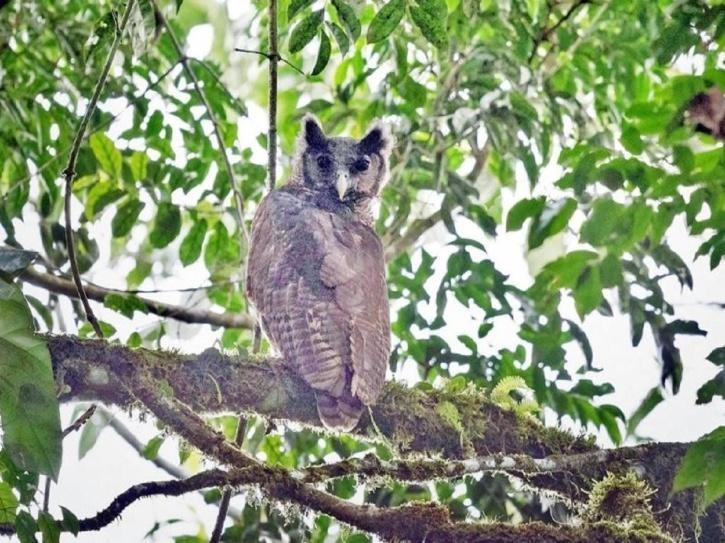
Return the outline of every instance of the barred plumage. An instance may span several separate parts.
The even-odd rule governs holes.
[[[356,425],[365,406],[375,403],[382,388],[390,350],[389,318],[383,247],[372,227],[370,204],[385,182],[390,139],[381,127],[375,127],[360,141],[344,138],[326,138],[316,120],[308,117],[304,121],[293,176],[287,185],[272,192],[263,199],[254,218],[247,279],[247,291],[260,316],[265,333],[284,358],[316,392],[320,420],[328,427],[349,431]]]

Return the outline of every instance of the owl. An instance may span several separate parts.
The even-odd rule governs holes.
[[[375,403],[382,389],[390,350],[389,310],[387,295],[383,246],[372,225],[372,204],[386,180],[391,138],[382,126],[375,126],[359,141],[342,137],[327,137],[316,119],[308,115],[303,120],[291,177],[286,185],[268,194],[260,204],[253,222],[247,276],[247,293],[259,316],[266,335],[285,360],[315,391],[319,418],[327,428],[348,431],[355,427],[365,407]]]

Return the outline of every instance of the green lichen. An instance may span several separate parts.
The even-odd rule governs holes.
[[[462,449],[464,448],[465,434],[465,430],[461,422],[460,413],[454,404],[449,401],[441,401],[436,407],[436,413],[446,422],[455,429],[459,436],[459,443]]]
[[[501,379],[491,392],[491,401],[503,408],[511,410],[521,415],[533,415],[539,411],[540,407],[536,401],[530,396],[533,392],[522,378],[518,376],[509,376]],[[518,401],[510,395],[513,391],[517,391],[523,394],[522,399]]]
[[[613,532],[618,533],[622,541],[659,541],[669,543],[675,543],[672,538],[663,533],[653,514],[650,502],[651,496],[655,493],[646,482],[638,478],[631,470],[622,476],[609,473],[601,480],[594,484],[589,494],[589,499],[582,518],[591,524],[604,527]]]

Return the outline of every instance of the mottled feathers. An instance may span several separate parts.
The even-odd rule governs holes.
[[[390,139],[381,127],[375,127],[360,141],[344,138],[327,138],[315,119],[305,118],[292,178],[287,185],[270,193],[261,203],[254,219],[247,280],[248,295],[259,313],[264,331],[283,357],[316,392],[318,412],[323,423],[329,427],[348,431],[356,425],[365,406],[375,403],[382,389],[390,348],[389,317],[382,243],[372,228],[370,205],[385,181]]]

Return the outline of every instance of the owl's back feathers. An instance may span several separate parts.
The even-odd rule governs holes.
[[[272,192],[261,203],[254,220],[247,283],[248,296],[258,310],[266,334],[285,359],[316,392],[319,417],[326,426],[349,431],[356,425],[365,406],[375,403],[382,389],[390,348],[389,319],[382,244],[372,228],[344,209],[320,205],[316,194],[303,187],[291,185]]]

